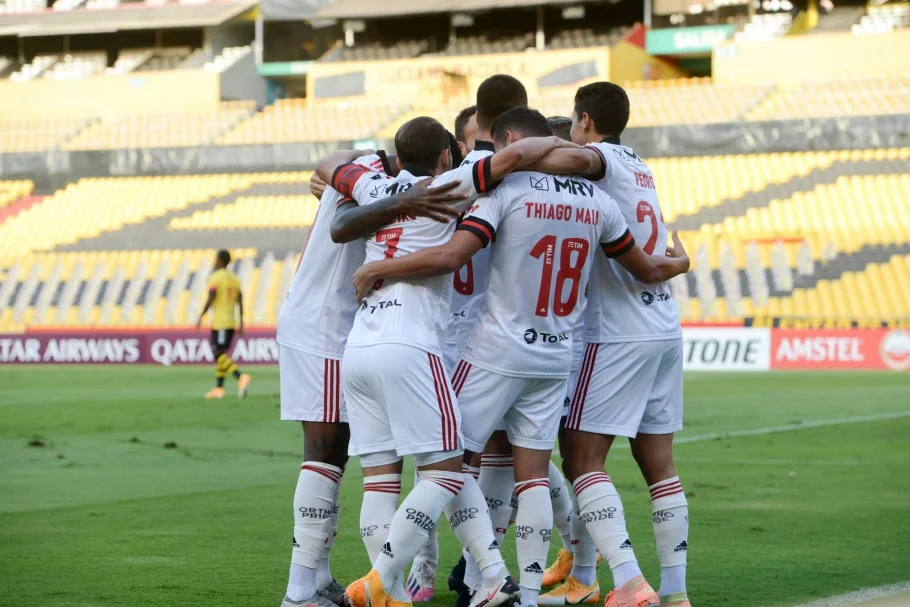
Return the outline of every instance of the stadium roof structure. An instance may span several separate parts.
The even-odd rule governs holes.
[[[533,7],[545,5],[573,5],[589,3],[594,0],[497,0],[491,4],[490,0],[399,0],[384,3],[378,13],[375,0],[336,0],[335,2],[318,11],[312,17],[316,19],[369,18],[397,17],[414,14],[443,13],[459,13],[482,12],[504,8]]]
[[[150,5],[143,3],[122,4],[112,9],[76,9],[68,11],[47,11],[28,13],[14,13],[0,15],[0,36],[43,36],[100,33],[126,30],[161,29],[214,26],[225,22],[257,6],[257,0],[218,0],[202,4],[178,4]]]

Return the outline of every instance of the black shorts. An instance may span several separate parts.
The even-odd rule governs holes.
[[[215,330],[213,329],[211,333],[211,343],[213,350],[222,350],[227,351],[231,347],[234,337],[234,329],[225,329]]]

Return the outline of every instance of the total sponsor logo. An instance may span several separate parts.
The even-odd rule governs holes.
[[[539,332],[533,328],[529,328],[524,331],[523,336],[525,342],[530,345],[538,342],[539,341],[543,344],[559,343],[569,339],[569,333],[564,333],[556,334],[544,332]]]

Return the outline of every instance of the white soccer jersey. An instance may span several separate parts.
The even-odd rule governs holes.
[[[456,349],[453,356],[462,350],[470,333],[478,318],[480,303],[485,287],[490,248],[486,247],[477,252],[467,264],[453,274],[453,290],[451,304],[452,319],[447,331],[447,347]],[[466,155],[462,166],[472,164],[483,158],[493,155],[494,151],[491,143],[477,140],[475,149]]]
[[[365,253],[364,244],[361,240],[341,245],[332,242],[330,228],[337,206],[352,199],[327,186],[319,204],[315,220],[309,231],[300,261],[277,320],[277,341],[281,345],[324,357],[341,358],[357,307],[352,282],[352,274],[363,262]],[[355,162],[382,175],[388,170],[388,161],[383,151],[376,154],[360,157]]]
[[[508,376],[564,378],[569,375],[572,361],[572,335],[585,306],[587,285],[593,256],[603,256],[598,244],[610,251],[625,251],[632,245],[632,238],[622,214],[611,199],[587,180],[532,172],[518,172],[506,177],[492,195],[477,200],[457,229],[470,231],[487,244],[495,239],[490,258],[488,282],[478,321],[470,337],[462,358],[473,365]]]
[[[661,340],[682,336],[679,314],[668,283],[648,284],[639,282],[616,261],[599,256],[595,261],[594,275],[597,279],[592,281],[591,303],[585,318],[586,328],[585,341],[600,343]],[[604,142],[589,145],[604,159],[605,175],[595,183],[615,200],[626,221],[635,240],[647,254],[663,255],[667,247],[668,231],[662,217],[653,175],[646,163],[629,147]]]
[[[361,303],[347,342],[349,348],[384,343],[397,343],[415,346],[440,356],[450,318],[450,304],[452,288],[452,274],[430,278],[407,281],[380,281]],[[431,219],[403,215],[366,240],[366,261],[371,262],[411,253],[447,242],[455,229],[455,222],[441,223]],[[357,202],[389,196],[408,189],[427,176],[412,173],[416,170],[406,165],[395,180],[356,165],[345,165],[336,171],[331,184],[342,193],[351,195]],[[489,159],[482,159],[471,165],[464,165],[436,177],[431,184],[437,186],[457,179],[461,182],[454,192],[466,194],[470,198],[454,207],[462,210],[480,195],[496,186],[491,180]]]

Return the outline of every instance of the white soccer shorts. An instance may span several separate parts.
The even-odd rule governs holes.
[[[545,450],[552,449],[558,433],[565,392],[566,378],[526,378],[506,376],[474,366],[463,360],[457,365],[453,381],[464,421],[465,447],[475,452],[481,452],[494,430],[500,429],[502,421],[512,445],[530,449]]]
[[[637,434],[665,434],[677,432],[682,428],[683,390],[682,339],[678,338],[666,340],[600,344],[588,342],[565,428],[594,433],[634,438]]]
[[[379,344],[370,346],[346,348],[341,365],[342,382],[347,405],[351,435],[349,455],[361,455],[393,450],[400,456],[428,453],[462,450],[461,417],[455,395],[442,361],[438,356],[412,346],[400,344]]]
[[[348,419],[341,387],[340,360],[316,355],[279,345],[280,401],[280,419],[291,421],[346,423]]]
[[[561,415],[562,418],[566,418],[569,414],[571,400],[578,380],[579,370],[573,370],[567,380]]]

